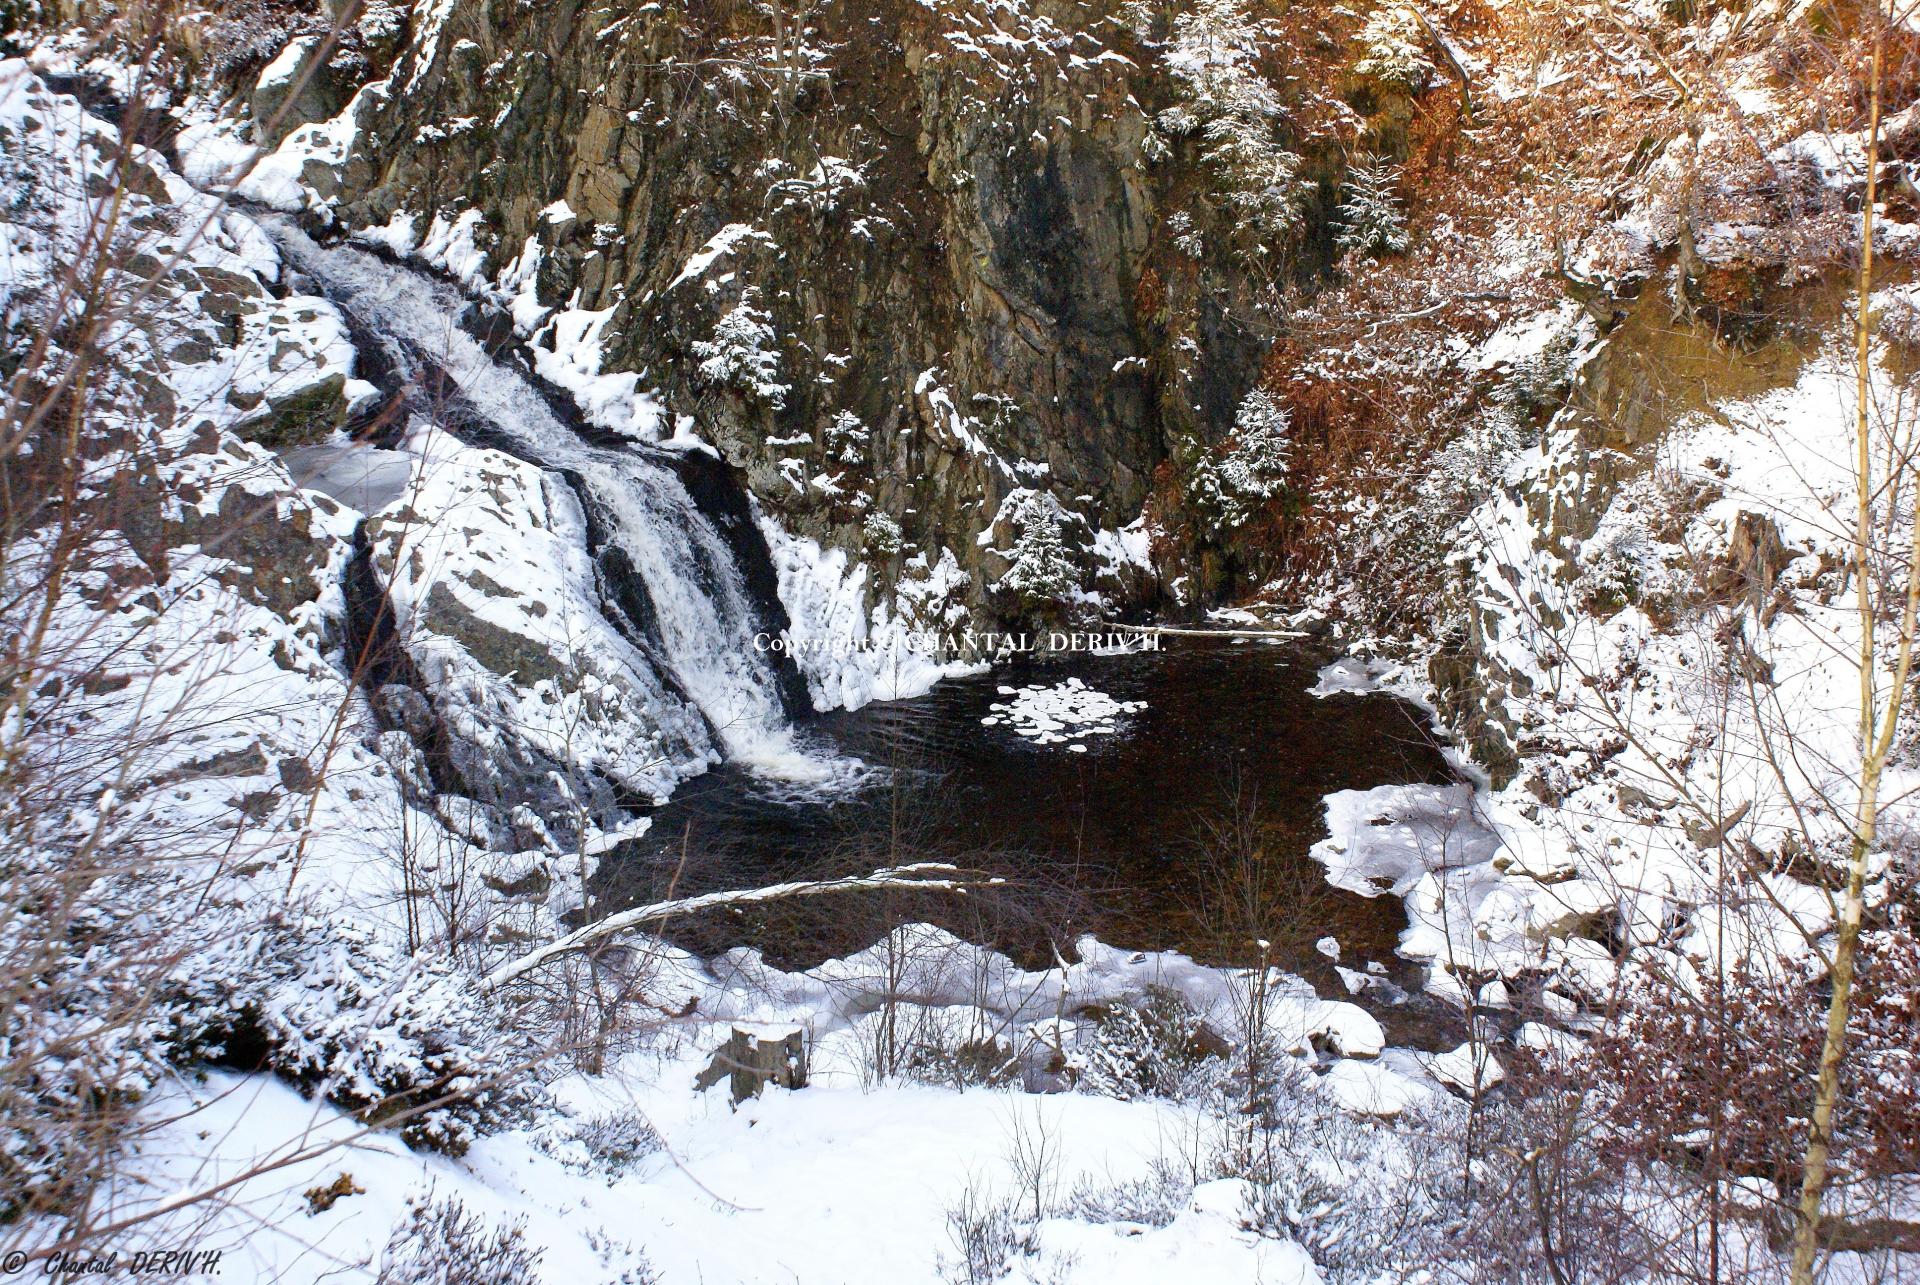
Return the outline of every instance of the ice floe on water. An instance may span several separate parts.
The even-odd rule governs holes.
[[[1126,715],[1146,708],[1146,702],[1120,700],[1087,685],[1079,678],[1071,678],[1054,685],[1036,684],[1018,688],[1002,685],[997,692],[1012,699],[992,703],[989,714],[981,719],[983,726],[1006,726],[1016,734],[1038,745],[1065,744],[1070,752],[1086,752],[1086,738],[1115,734],[1123,724]]]
[[[1389,689],[1392,680],[1402,667],[1385,659],[1344,656],[1326,665],[1317,672],[1317,683],[1308,691],[1312,696],[1325,697],[1340,693],[1369,694]]]

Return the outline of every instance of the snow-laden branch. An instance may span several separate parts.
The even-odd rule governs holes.
[[[491,971],[484,980],[487,987],[496,988],[553,959],[581,950],[594,942],[644,925],[658,923],[681,915],[713,907],[742,905],[857,890],[886,889],[942,890],[962,892],[972,887],[1003,882],[999,877],[982,880],[964,879],[960,868],[944,863],[923,862],[882,869],[867,875],[821,880],[788,882],[756,888],[714,892],[635,907],[594,922]]]

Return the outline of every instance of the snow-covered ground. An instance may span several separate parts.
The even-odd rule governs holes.
[[[557,1117],[546,1133],[520,1132],[484,1140],[459,1162],[409,1152],[390,1134],[375,1133],[251,1180],[226,1196],[231,1206],[193,1234],[195,1246],[223,1249],[222,1278],[284,1282],[372,1280],[408,1197],[456,1198],[494,1226],[521,1225],[527,1243],[540,1249],[538,1280],[611,1282],[644,1261],[662,1282],[748,1283],[819,1279],[880,1284],[942,1280],[942,1261],[960,1257],[944,1223],[975,1177],[990,1200],[1019,1197],[1008,1156],[1023,1129],[1055,1139],[1064,1157],[1046,1181],[1061,1194],[1086,1181],[1108,1184],[1144,1177],[1172,1139],[1197,1126],[1192,1109],[1082,1095],[1052,1095],[823,1083],[730,1107],[724,1089],[693,1092],[694,1059],[636,1067],[631,1095],[604,1083],[574,1086],[583,1109],[647,1121],[658,1133],[659,1147],[614,1172],[606,1156],[565,1137],[567,1117]],[[1244,1184],[1224,1178],[1201,1185],[1168,1226],[1044,1217],[1013,1278],[1052,1285],[1163,1281],[1176,1273],[1210,1281],[1302,1285],[1319,1280],[1304,1249],[1241,1229]],[[269,1079],[218,1074],[155,1103],[180,1119],[142,1144],[153,1181],[184,1188],[259,1165],[277,1154],[263,1139],[340,1140],[359,1132],[355,1123]],[[333,1185],[344,1174],[360,1190],[316,1214],[304,1193]]]
[[[1161,1281],[1174,1270],[1218,1281],[1313,1283],[1322,1279],[1298,1244],[1246,1229],[1250,1195],[1245,1179],[1207,1177],[1208,1153],[1233,1126],[1200,1102],[1025,1091],[1019,1073],[1006,1088],[940,1085],[955,1069],[924,1062],[919,1079],[878,1074],[883,1018],[923,1051],[985,1040],[1009,1066],[1055,1077],[1097,1059],[1096,1026],[1056,1016],[1167,986],[1226,1027],[1245,992],[1235,978],[1170,955],[1135,955],[1083,941],[1078,962],[1064,973],[1027,973],[932,928],[905,928],[892,943],[799,975],[775,972],[744,949],[707,964],[655,945],[653,992],[675,1004],[696,995],[703,1018],[661,1024],[651,1043],[599,1076],[538,1067],[551,1082],[547,1107],[521,1127],[478,1139],[461,1159],[417,1153],[268,1077],[216,1073],[171,1085],[152,1100],[135,1170],[151,1191],[194,1191],[251,1173],[216,1201],[157,1224],[193,1226],[196,1246],[225,1249],[223,1272],[287,1282],[372,1279],[407,1198],[456,1198],[494,1225],[520,1224],[541,1255],[539,1280],[615,1280],[626,1266],[646,1260],[661,1281],[748,1282],[806,1279],[888,1282],[951,1280],[959,1253],[947,1216],[970,1200],[1011,1208],[1022,1230],[1009,1279],[1035,1282]],[[1391,1148],[1390,1133],[1366,1119],[1441,1101],[1438,1081],[1405,1056],[1383,1066],[1379,1027],[1355,1006],[1319,1001],[1299,984],[1276,978],[1265,1002],[1279,1040],[1320,1071],[1324,1106],[1312,1108]],[[694,1080],[736,1026],[759,1032],[803,1031],[811,1065],[808,1086],[731,1104],[724,1080],[702,1092]],[[1169,1208],[1135,1194],[1135,1217],[1112,1216],[1157,1168],[1199,1170],[1199,1180],[1173,1181]],[[317,1210],[309,1197],[346,1175],[352,1192]]]

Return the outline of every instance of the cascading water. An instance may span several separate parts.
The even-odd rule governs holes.
[[[271,216],[262,222],[288,261],[380,342],[406,374],[430,368],[446,378],[483,429],[520,457],[567,476],[591,516],[603,541],[639,579],[644,601],[617,612],[670,680],[709,723],[730,759],[763,774],[810,781],[837,774],[848,765],[812,756],[796,743],[784,703],[782,678],[769,654],[752,646],[762,622],[728,542],[692,497],[672,466],[641,445],[593,445],[560,419],[539,389],[463,330],[457,319],[469,302],[450,285],[350,246],[322,246],[288,220]]]

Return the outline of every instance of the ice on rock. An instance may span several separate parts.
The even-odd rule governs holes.
[[[1370,896],[1383,890],[1375,880],[1397,895],[1406,895],[1427,872],[1475,866],[1489,861],[1500,851],[1500,838],[1478,813],[1472,787],[1456,784],[1391,786],[1337,792],[1326,797],[1329,838],[1315,845],[1312,854],[1328,868],[1328,878],[1335,886]]]
[[[797,648],[792,657],[807,682],[809,697],[816,710],[857,709],[874,700],[899,700],[924,695],[939,679],[984,671],[984,663],[941,656],[916,644],[917,631],[958,623],[945,604],[972,582],[950,550],[916,554],[906,560],[907,575],[889,593],[875,593],[867,564],[842,549],[825,547],[813,539],[785,530],[765,509],[756,507],[756,519],[769,547],[778,581],[778,596],[791,621],[790,640],[849,644]]]
[[[1071,678],[1053,686],[1038,684],[1017,688],[1001,685],[997,692],[1012,699],[991,704],[989,714],[980,719],[983,726],[1008,726],[1017,735],[1037,745],[1065,744],[1070,752],[1086,753],[1086,738],[1117,734],[1124,716],[1146,708],[1146,702],[1120,700],[1087,685],[1079,678]]]
[[[318,491],[362,513],[373,513],[401,499],[405,494],[413,472],[414,457],[407,452],[385,449],[360,443],[339,443],[329,442],[288,450],[280,457],[296,483],[308,489]]]

